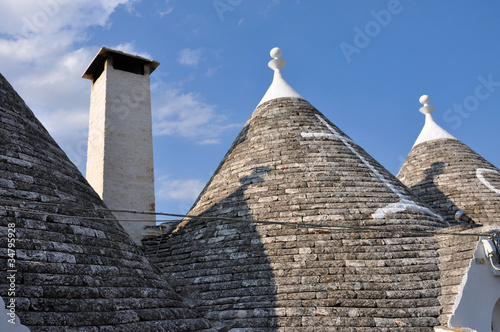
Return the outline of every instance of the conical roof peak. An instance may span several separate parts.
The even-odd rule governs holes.
[[[378,182],[387,197],[383,198],[378,188],[371,204],[379,203],[377,208],[366,212],[366,216],[375,220],[386,219],[395,214],[401,213],[422,213],[443,222],[442,217],[417,200],[408,189],[397,180],[354,141],[331,122],[308,102],[302,98],[281,97],[260,105],[254,111],[193,207],[190,214],[195,215],[202,213],[206,214],[206,210],[216,204],[219,199],[228,193],[227,189],[232,188],[236,191],[241,188],[241,175],[248,175],[255,171],[255,167],[265,167],[269,176],[276,173],[292,178],[296,177],[301,180],[316,177],[318,171],[323,176],[332,177],[331,185],[335,185],[335,190],[348,190],[350,195],[365,195],[367,191],[363,181]],[[331,199],[334,195],[316,187],[318,191],[314,197],[327,196]],[[347,208],[342,220],[361,217],[351,214]],[[296,180],[289,183],[283,183],[279,186],[283,188],[289,185],[298,189]],[[269,219],[268,213],[264,213],[258,217],[253,213],[254,219]],[[313,191],[312,183],[303,184],[310,188],[306,190],[310,195]],[[239,202],[248,203],[248,197],[239,201],[233,199],[234,203]],[[337,174],[349,174],[350,178],[345,177],[337,178]],[[354,205],[363,209],[368,208],[359,202]],[[238,211],[238,205],[234,204],[232,211]],[[219,181],[225,182],[225,188],[220,185]],[[292,197],[288,191],[285,197]],[[260,199],[266,193],[259,193]],[[266,181],[262,181],[262,185],[266,187]],[[342,198],[338,203],[346,203]],[[292,169],[286,164],[293,164]],[[322,155],[327,156],[328,163]],[[325,168],[320,170],[320,164]]]
[[[413,231],[433,231],[447,225],[435,213],[424,205],[402,184],[357,144],[303,98],[285,97],[269,100],[256,108],[189,213],[192,218],[186,218],[173,233],[162,239],[159,245],[148,248],[147,252],[180,291],[197,295],[198,307],[204,316],[233,323],[235,328],[266,326],[270,320],[280,321],[278,326],[288,327],[285,307],[298,306],[305,307],[300,321],[317,318],[315,308],[322,306],[322,299],[313,298],[305,304],[297,297],[297,302],[284,304],[290,293],[325,292],[325,282],[338,281],[338,286],[326,289],[328,299],[345,296],[342,290],[354,288],[349,282],[351,266],[365,266],[365,260],[378,260],[377,266],[366,262],[370,274],[376,275],[365,290],[370,293],[387,284],[387,279],[379,283],[386,275],[385,267],[393,267],[391,283],[395,289],[413,288],[415,279],[403,277],[408,272],[405,267],[395,267],[406,259],[418,261],[416,273],[426,273],[433,263],[421,254],[418,249],[401,252],[401,246],[406,244],[406,236],[414,236]],[[431,245],[432,236],[414,241]],[[290,286],[291,275],[300,281]],[[333,232],[320,227],[338,227]],[[365,307],[360,315],[371,315]],[[426,289],[427,284],[417,282],[421,288]],[[255,307],[264,308],[256,315]],[[364,290],[355,296],[364,297]],[[343,320],[344,312],[337,315]]]
[[[419,109],[420,112],[425,115],[425,123],[423,128],[420,134],[415,142],[413,146],[415,146],[421,143],[432,140],[437,139],[443,138],[456,139],[453,135],[450,134],[435,122],[432,116],[432,113],[435,106],[429,105],[430,99],[428,95],[422,95],[419,100],[424,106]]]
[[[291,97],[302,98],[302,96],[291,87],[285,80],[280,70],[287,64],[285,60],[281,59],[282,53],[281,49],[276,47],[271,50],[270,54],[273,59],[268,64],[269,67],[274,70],[274,74],[273,81],[271,85],[262,99],[259,104],[260,105],[267,101],[277,98],[286,97]]]
[[[15,273],[16,292],[13,298],[5,270],[0,285],[0,293],[6,304],[15,299],[15,312],[21,323],[34,331],[84,330],[93,331],[102,330],[143,331],[160,330],[179,331],[178,326],[193,330],[201,330],[210,326],[207,320],[199,318],[197,313],[190,308],[155,269],[118,223],[95,192],[4,77],[0,74],[0,228],[7,240],[7,227],[15,227],[15,265],[9,266]],[[7,241],[4,240],[2,266],[7,266],[7,260],[11,254],[7,255]]]
[[[500,170],[486,160],[465,144],[451,135],[434,122],[431,115],[434,107],[429,105],[429,97],[425,95],[420,98],[420,102],[425,105],[419,111],[426,115],[426,121],[423,129],[396,177],[411,189],[413,193],[442,216],[452,225],[457,223],[454,216],[457,211],[461,210],[476,222],[481,223],[500,224],[498,213],[500,209]]]
[[[331,325],[332,315],[339,321],[347,320],[352,302],[336,303],[331,317],[316,310],[326,304],[323,300],[346,297],[345,290],[352,290],[352,297],[365,299],[369,296],[384,301],[387,295],[379,290],[389,285],[393,290],[410,289],[417,299],[434,290],[437,278],[429,282],[428,271],[435,270],[436,252],[431,260],[424,247],[434,247],[434,238],[428,234],[420,237],[414,231],[432,232],[447,226],[443,220],[413,195],[407,188],[340,129],[302,97],[288,94],[273,94],[273,84],[263,102],[257,106],[190,211],[174,232],[146,251],[180,291],[197,295],[198,307],[203,316],[230,324],[233,329],[252,327],[299,327]],[[408,299],[406,292],[395,292],[384,314],[392,316],[400,312],[400,304]],[[276,71],[274,85],[281,84],[280,71],[284,64],[277,49],[269,66]],[[412,308],[412,315],[430,319],[428,308]],[[370,317],[374,313],[369,305],[359,309],[359,317]],[[369,281],[358,287],[351,282],[358,279],[360,275],[369,275]],[[296,322],[289,321],[292,307],[301,307]],[[350,323],[346,321],[342,327],[359,327],[357,322]],[[324,295],[304,296],[315,293]]]

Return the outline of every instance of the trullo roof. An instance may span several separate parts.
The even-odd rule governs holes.
[[[22,324],[34,331],[190,331],[209,328],[208,322],[187,306],[169,284],[156,271],[140,250],[131,240],[109,211],[97,211],[106,208],[98,196],[36,118],[5,78],[0,74],[0,229],[2,270],[0,274],[0,293],[6,304],[15,299],[15,311]],[[15,234],[15,247],[10,246],[8,241],[10,232]],[[10,286],[12,279],[6,278],[15,274],[14,288]]]
[[[281,72],[272,91],[282,91],[263,100],[252,114],[189,213],[194,218],[185,218],[170,235],[150,241],[146,253],[162,270],[178,292],[191,298],[204,316],[236,331],[274,330],[278,328],[317,328],[321,330],[384,331],[389,329],[409,331],[432,331],[430,327],[439,325],[440,306],[439,297],[438,243],[430,233],[445,226],[445,222],[357,144],[303,98],[296,96],[295,90],[278,88],[283,81]],[[281,52],[274,51],[275,62]]]
[[[405,185],[409,187],[416,195],[444,217],[449,223],[456,223],[454,216],[457,211],[461,210],[478,223],[500,224],[500,170],[459,140],[450,135],[441,134],[422,140],[417,140],[397,176]],[[434,132],[447,132],[432,120],[432,115],[428,113],[423,131],[428,127],[429,117],[433,125]],[[434,106],[428,106],[428,96],[422,96],[427,98],[427,104],[421,109]]]

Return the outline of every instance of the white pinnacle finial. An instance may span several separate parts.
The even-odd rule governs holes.
[[[452,135],[438,125],[434,120],[432,116],[432,113],[435,107],[429,104],[431,98],[427,95],[423,95],[419,98],[419,102],[424,105],[418,110],[425,115],[425,123],[423,128],[414,145],[414,146],[423,142],[436,139],[445,138],[456,139]]]
[[[271,58],[272,57],[274,59],[278,59],[282,56],[282,52],[280,48],[276,47],[274,48],[270,51]]]
[[[424,114],[432,114],[433,111],[435,107],[431,105],[429,105],[430,99],[431,98],[427,95],[423,95],[419,98],[419,102],[424,105],[423,107],[419,109],[420,112]]]
[[[263,103],[272,99],[285,97],[289,97],[302,98],[284,79],[282,75],[281,70],[286,64],[285,60],[281,59],[282,53],[281,49],[275,46],[270,52],[270,56],[274,59],[268,62],[268,66],[274,70],[274,74],[273,81],[271,85],[264,96],[259,105]]]
[[[430,97],[427,95],[423,95],[419,98],[419,102],[425,106],[427,106],[430,101]]]
[[[279,71],[286,65],[286,61],[279,58],[282,56],[282,52],[280,48],[276,47],[270,51],[270,54],[273,59],[268,64],[268,65],[271,69]]]

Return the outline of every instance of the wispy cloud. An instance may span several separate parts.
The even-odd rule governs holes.
[[[110,15],[120,6],[124,6],[130,11],[133,3],[137,2],[137,0],[75,0],[71,1],[4,1],[0,3],[0,29],[2,33],[7,34],[17,39],[28,39],[37,36],[48,36],[64,30],[73,34],[77,35],[87,28],[95,25],[104,26],[108,23]]]
[[[169,7],[164,10],[159,12],[160,17],[162,18],[167,15],[168,15],[172,12],[174,8],[173,7]]]
[[[163,17],[170,14],[173,10],[173,7],[168,7],[170,8],[166,8],[164,11],[160,11],[159,13],[161,18],[162,17]]]
[[[176,135],[187,138],[196,139],[202,144],[216,144],[220,135],[226,131],[232,129],[239,128],[243,125],[239,123],[229,123],[227,117],[219,112],[217,106],[207,103],[200,94],[193,92],[183,92],[179,89],[167,89],[162,95],[154,99],[153,116],[154,120],[153,125],[153,131],[155,135]]]
[[[280,0],[272,0],[272,1],[268,3],[267,8],[266,6],[263,12],[265,16],[269,15],[269,14],[272,10],[280,5]]]
[[[170,14],[174,9],[174,7],[170,5],[171,0],[166,0],[165,3],[165,8],[164,10],[160,10],[159,13],[160,17],[163,18],[165,16]]]
[[[198,196],[201,192],[205,185],[205,183],[197,179],[171,179],[165,177],[157,179],[156,184],[156,194],[157,198],[162,199],[169,200],[190,201],[194,201]]]
[[[149,53],[140,51],[136,49],[134,43],[126,42],[128,43],[123,43],[113,46],[109,47],[117,50],[127,53],[140,56],[145,58],[148,59],[154,60],[152,56]]]
[[[196,66],[202,58],[202,53],[201,49],[195,49],[185,48],[180,51],[178,60],[180,64],[185,65],[192,66]]]
[[[201,140],[200,145],[204,145],[219,144],[221,142],[220,139],[207,139],[202,141]]]
[[[211,67],[209,67],[205,73],[206,78],[207,77],[211,77],[222,67],[220,64],[219,66]]]
[[[90,91],[89,82],[80,77],[100,46],[77,46],[88,39],[88,28],[97,26],[108,27],[110,15],[119,7],[124,6],[130,13],[137,0],[84,0],[62,1],[0,1],[0,70],[17,90],[49,131],[80,169],[85,168],[86,150],[86,134],[88,122],[89,95]],[[121,44],[117,46],[125,51],[137,53],[133,48],[133,44]]]

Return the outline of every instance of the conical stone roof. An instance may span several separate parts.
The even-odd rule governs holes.
[[[500,224],[500,170],[459,140],[448,134],[437,134],[420,140],[422,133],[406,159],[397,176],[405,185],[411,188],[412,192],[439,213],[451,224],[457,223],[454,216],[457,211],[461,210],[476,222],[496,224]],[[447,132],[433,121],[430,112],[426,117],[426,122],[424,129],[431,123],[435,133]]]
[[[303,98],[283,96],[260,102],[189,213],[200,218],[185,218],[172,234],[149,243],[146,253],[163,271],[178,292],[195,299],[197,308],[208,318],[222,322],[228,327],[245,329],[289,327],[321,327],[325,330],[342,329],[374,331],[388,328],[425,331],[439,324],[439,278],[437,250],[438,245],[430,234],[415,233],[435,230],[447,225],[441,219],[358,145]]]
[[[6,304],[15,299],[15,311],[22,323],[34,331],[188,331],[210,328],[208,322],[187,306],[167,282],[156,271],[140,250],[131,240],[110,212],[93,210],[106,208],[97,195],[2,75],[0,75],[0,207],[1,257],[3,269],[0,273],[0,293]],[[15,247],[10,245],[10,233],[15,234]],[[14,289],[12,283],[11,274],[15,274]]]

